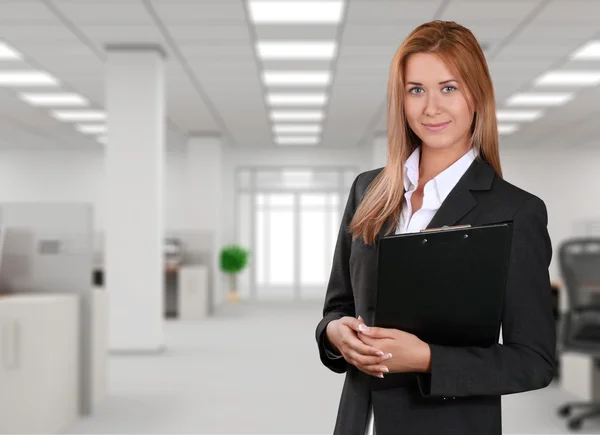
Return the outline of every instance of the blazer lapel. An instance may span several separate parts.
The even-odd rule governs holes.
[[[427,228],[437,228],[446,225],[455,225],[470,211],[477,205],[477,200],[471,191],[481,191],[490,190],[495,174],[494,170],[485,162],[477,159],[471,165],[445,200],[434,216]],[[376,242],[380,239],[386,236],[388,230],[396,223],[391,215],[386,220],[376,239]]]
[[[437,228],[446,225],[450,226],[455,225],[469,212],[477,205],[477,201],[472,191],[490,190],[495,174],[494,170],[486,163],[480,160],[475,160],[445,200],[431,221],[427,228]]]

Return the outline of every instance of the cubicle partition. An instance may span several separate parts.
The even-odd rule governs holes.
[[[92,412],[93,382],[97,371],[105,368],[94,366],[92,357],[93,335],[92,303],[93,299],[91,277],[92,273],[93,205],[82,203],[0,203],[0,224],[6,233],[1,255],[0,272],[0,288],[2,293],[15,294],[28,293],[32,295],[39,294],[71,294],[77,296],[79,311],[79,412],[84,415]],[[51,349],[52,343],[48,343]]]

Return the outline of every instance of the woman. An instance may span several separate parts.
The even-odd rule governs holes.
[[[554,372],[555,334],[548,269],[552,253],[547,227],[547,211],[542,200],[504,181],[500,165],[493,87],[484,55],[473,34],[467,29],[453,22],[434,21],[417,27],[400,46],[392,61],[388,89],[388,164],[383,168],[360,174],[353,183],[341,225],[325,300],[322,320],[315,329],[321,360],[332,371],[346,374],[334,434],[347,435],[376,433],[380,435],[501,434],[501,395],[543,388],[551,382]],[[513,220],[513,241],[502,322],[502,343],[486,348],[431,345],[404,331],[372,327],[377,284],[377,240],[385,235],[459,224],[482,225]]]

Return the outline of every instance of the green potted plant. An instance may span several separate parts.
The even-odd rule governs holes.
[[[237,286],[237,274],[241,272],[246,266],[248,262],[249,251],[236,244],[223,247],[220,253],[220,269],[230,277],[230,286],[228,294],[228,300],[231,302],[236,302],[239,298]]]

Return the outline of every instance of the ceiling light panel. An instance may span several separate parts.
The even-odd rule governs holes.
[[[0,60],[21,60],[23,55],[9,45],[1,41],[0,42]]]
[[[498,110],[496,113],[497,117],[497,121],[533,121],[538,119],[542,116],[543,112],[540,110]]]
[[[336,55],[336,43],[333,41],[325,41],[295,42],[287,41],[283,42],[267,41],[259,41],[257,44],[257,51],[260,58],[264,60],[330,60]]]
[[[574,98],[574,93],[562,92],[564,93],[522,93],[513,95],[508,99],[506,104],[509,106],[559,106],[567,103]]]
[[[308,93],[304,94],[282,93],[271,93],[267,95],[267,102],[272,106],[321,106],[325,104],[327,100],[327,97],[325,93]]]
[[[53,107],[64,106],[86,106],[90,103],[87,99],[77,94],[71,93],[21,93],[19,96],[21,100],[35,106],[49,106]]]
[[[579,49],[572,55],[572,59],[577,60],[600,60],[600,40],[596,41],[591,41]]]
[[[81,124],[76,126],[76,129],[80,132],[86,134],[97,134],[106,133],[107,129],[107,128],[106,124]]]
[[[506,135],[511,134],[517,131],[519,128],[518,124],[498,124],[498,133],[501,135]]]
[[[276,110],[271,112],[271,119],[274,121],[318,121],[323,119],[324,115],[323,111],[288,111]]]
[[[318,136],[279,136],[275,138],[275,143],[282,145],[294,145],[292,144],[301,145],[315,145],[319,143],[319,139]]]
[[[60,84],[57,79],[48,73],[35,71],[0,71],[0,86],[56,86]]]
[[[51,115],[57,119],[63,121],[102,121],[106,119],[106,113],[101,111],[83,110],[56,110],[51,112]]]
[[[291,134],[289,133],[298,134],[316,134],[320,133],[322,128],[319,124],[275,124],[273,127],[273,132],[277,134]]]
[[[600,84],[600,71],[555,71],[553,72],[549,72],[536,79],[535,85],[540,86],[594,86]]]
[[[326,86],[330,83],[331,76],[330,72],[326,71],[263,71],[263,80],[266,86]]]
[[[256,24],[336,24],[340,22],[342,17],[344,4],[344,1],[287,1],[283,2],[261,1],[248,1],[250,18]]]

